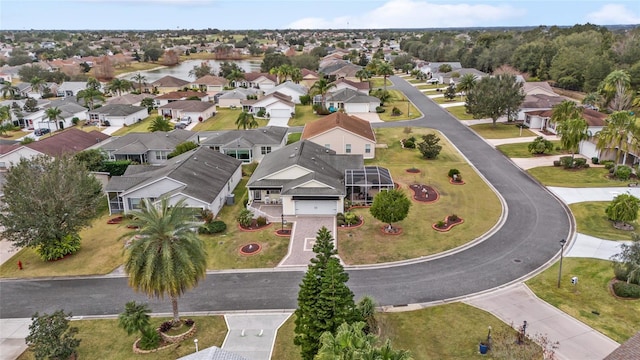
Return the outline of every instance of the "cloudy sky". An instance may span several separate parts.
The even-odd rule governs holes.
[[[257,1],[239,0],[0,0],[0,30],[53,29],[194,29],[211,28],[235,30],[242,29],[309,29],[416,28],[513,26],[566,25],[583,24],[588,22],[600,25],[623,24],[640,24],[640,0],[605,1],[595,0],[570,1],[566,0],[461,0],[457,1],[439,0],[264,0]]]

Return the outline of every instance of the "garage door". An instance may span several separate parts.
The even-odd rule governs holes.
[[[291,116],[291,111],[288,109],[271,109],[270,112],[270,117],[273,118],[284,118],[289,119]]]
[[[335,215],[337,212],[337,202],[333,200],[295,200],[295,215]]]

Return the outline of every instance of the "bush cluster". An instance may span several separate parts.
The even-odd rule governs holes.
[[[159,327],[159,331],[165,333],[171,329],[173,325],[171,321],[166,321],[162,323],[161,324]]]
[[[256,219],[256,221],[257,225],[261,227],[266,225],[267,223],[267,219],[265,217],[261,216]]]
[[[554,166],[561,166],[566,169],[575,168],[573,169],[588,168],[589,166],[589,164],[588,164],[586,159],[582,158],[573,158],[570,156],[562,156],[559,160],[555,161],[554,162]]]
[[[201,234],[212,234],[221,233],[225,231],[226,231],[227,225],[222,221],[219,220],[215,221],[209,222],[199,227],[198,232]]]
[[[620,297],[631,298],[640,298],[640,285],[633,284],[629,284],[625,282],[617,282],[613,284],[613,289],[615,294]]]
[[[384,113],[385,111],[385,109],[383,107],[379,106],[377,107],[376,108],[376,113]]]
[[[392,116],[400,116],[402,113],[400,109],[396,107],[393,107],[392,112]]]
[[[403,144],[404,148],[415,149],[416,145],[415,143],[416,139],[414,136],[409,137],[411,138],[405,139],[404,138]]]
[[[614,175],[617,179],[622,180],[628,180],[630,177],[632,173],[632,169],[629,167],[624,165],[620,165],[614,172]]]
[[[453,178],[454,175],[460,175],[460,171],[458,170],[459,169],[454,168],[450,169],[448,173],[448,177]]]

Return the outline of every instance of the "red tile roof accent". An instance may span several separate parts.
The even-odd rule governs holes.
[[[332,114],[312,122],[306,124],[301,135],[301,140],[308,139],[316,136],[334,128],[339,127],[350,132],[368,139],[374,142],[376,141],[375,135],[370,123],[367,121],[354,116],[351,116],[341,112],[336,112]]]

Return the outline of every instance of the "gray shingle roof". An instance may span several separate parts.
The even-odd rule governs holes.
[[[147,150],[174,150],[177,145],[186,141],[193,136],[194,133],[187,130],[178,129],[168,132],[134,133],[129,133],[120,137],[114,137],[108,142],[101,146],[100,148],[107,151],[117,151],[124,148],[139,149],[133,146],[133,144],[138,144]],[[135,153],[128,153],[131,154],[142,154],[137,152]]]
[[[281,84],[280,84],[273,88],[266,91],[265,90],[265,95],[271,94],[272,93],[277,92],[284,88],[288,88],[293,89],[293,90],[302,94],[306,94],[308,91],[306,87],[302,85],[294,83],[291,81],[287,81]]]
[[[209,102],[205,102],[197,100],[177,100],[179,101],[174,101],[160,107],[158,109],[178,109],[183,111],[196,112],[200,112],[205,111],[212,107],[215,107],[215,104]]]
[[[236,130],[200,133],[201,145],[210,146],[227,146],[241,141],[245,145],[280,145],[287,133],[288,129],[284,127],[269,126],[267,127],[258,129],[240,130]]]
[[[128,116],[136,113],[147,108],[143,107],[124,104],[108,104],[93,110],[89,112],[94,113],[107,115],[112,116]]]
[[[148,165],[133,165],[129,167],[125,174],[119,177],[114,176],[107,186],[107,191],[128,191],[135,187],[140,187],[162,178],[169,178],[185,184],[181,191],[184,194],[210,204],[224,188],[234,173],[242,165],[241,161],[205,147],[200,147],[196,149],[168,160],[165,164],[160,166]],[[156,194],[160,197],[165,194]]]
[[[380,101],[378,98],[360,93],[360,92],[349,88],[345,88],[331,93],[326,96],[326,101],[332,101],[348,103],[370,103],[375,102],[379,103]]]
[[[364,168],[363,155],[337,155],[334,151],[307,140],[288,145],[281,149],[266,155],[258,166],[249,180],[247,186],[250,187],[273,186],[277,185],[289,189],[304,182],[315,179],[336,189],[339,194],[344,194],[344,170]],[[305,168],[315,174],[302,176],[303,179],[284,179],[279,181],[271,179],[263,179],[276,172],[295,165]],[[307,195],[310,190],[297,190],[302,191]]]

